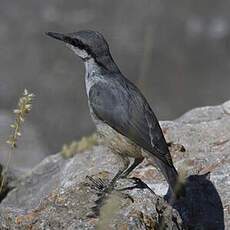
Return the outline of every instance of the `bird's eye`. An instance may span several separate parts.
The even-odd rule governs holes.
[[[73,39],[72,44],[73,45],[76,47],[77,47],[82,50],[85,49],[85,45],[79,40],[77,39]]]
[[[73,39],[71,39],[71,38],[67,36],[67,38],[66,36],[64,40],[67,44],[68,43],[72,45],[73,45]]]
[[[67,36],[66,38],[65,36],[65,42],[74,46],[75,47],[76,47],[82,50],[83,49],[85,49],[85,47],[83,43],[79,40],[75,38],[72,38]]]

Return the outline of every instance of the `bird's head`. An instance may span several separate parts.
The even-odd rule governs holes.
[[[99,32],[91,31],[78,31],[80,32],[68,33],[62,34],[64,33],[47,32],[46,34],[51,37],[62,41],[66,43],[68,47],[72,49],[76,54],[84,60],[87,60],[91,58],[97,59],[95,58],[99,57],[109,55],[109,48],[107,43],[103,36]]]

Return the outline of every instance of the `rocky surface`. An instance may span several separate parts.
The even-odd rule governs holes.
[[[147,229],[160,229],[159,225],[166,229],[182,229],[182,219],[188,223],[187,216],[192,216],[192,221],[198,223],[195,227],[205,227],[200,224],[199,215],[205,215],[202,219],[206,220],[205,216],[213,210],[219,209],[219,221],[221,221],[223,210],[225,217],[225,226],[227,230],[230,226],[230,202],[229,180],[230,172],[229,160],[230,146],[230,116],[229,109],[230,101],[219,106],[198,108],[191,111],[174,121],[161,122],[167,141],[172,143],[171,150],[175,165],[180,172],[185,175],[198,174],[203,174],[211,171],[210,181],[205,177],[203,182],[202,176],[196,181],[199,185],[199,191],[191,186],[195,177],[189,177],[190,189],[188,193],[190,197],[199,197],[199,204],[191,198],[187,203],[182,200],[173,205],[181,215],[164,202],[160,196],[165,194],[167,186],[159,172],[146,161],[131,175],[144,181],[156,194],[152,192],[142,183],[135,183],[141,187],[122,191],[116,190],[134,185],[134,180],[120,180],[115,190],[101,203],[99,192],[90,186],[90,182],[86,175],[93,175],[107,181],[117,172],[119,165],[117,158],[102,146],[96,146],[91,150],[77,153],[72,159],[63,159],[60,154],[54,155],[47,158],[17,181],[16,186],[0,204],[0,217],[1,229],[96,229]],[[182,210],[185,204],[192,204],[195,210],[203,200],[212,205],[205,211],[205,205],[191,215]],[[180,148],[176,144],[181,144],[185,147],[186,151]],[[222,223],[218,223],[219,229],[223,229]],[[210,216],[207,220],[211,222],[214,217]],[[218,203],[214,203],[213,196],[217,199]],[[223,209],[219,199],[221,197]],[[206,191],[203,197],[202,191]],[[208,229],[218,229],[214,227]],[[217,190],[213,187],[212,182]]]

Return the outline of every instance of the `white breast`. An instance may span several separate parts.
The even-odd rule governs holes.
[[[85,81],[87,96],[89,96],[89,93],[90,89],[96,82],[103,81],[104,79],[101,73],[100,68],[96,62],[95,62],[93,58],[91,58],[86,61],[85,62],[85,70],[86,68],[85,77]]]

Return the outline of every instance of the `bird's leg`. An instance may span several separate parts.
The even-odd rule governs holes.
[[[139,157],[141,158],[135,158],[133,164],[127,169],[123,172],[121,176],[122,178],[126,178],[141,162],[142,164],[142,162],[144,159],[144,157]]]
[[[123,166],[116,174],[109,183],[99,178],[94,178],[90,176],[87,176],[87,178],[90,182],[90,184],[88,183],[89,186],[94,189],[98,191],[102,195],[106,193],[110,193],[114,188],[117,180],[119,180],[123,174],[123,173],[128,167],[130,162],[128,157],[124,156],[119,154],[119,155],[122,160]]]
[[[130,163],[129,158],[126,156],[120,155],[119,153],[120,158],[122,159],[123,165],[123,166],[117,173],[110,182],[104,190],[104,192],[108,192],[112,191],[116,183],[116,181],[120,179],[125,171],[126,171]]]

